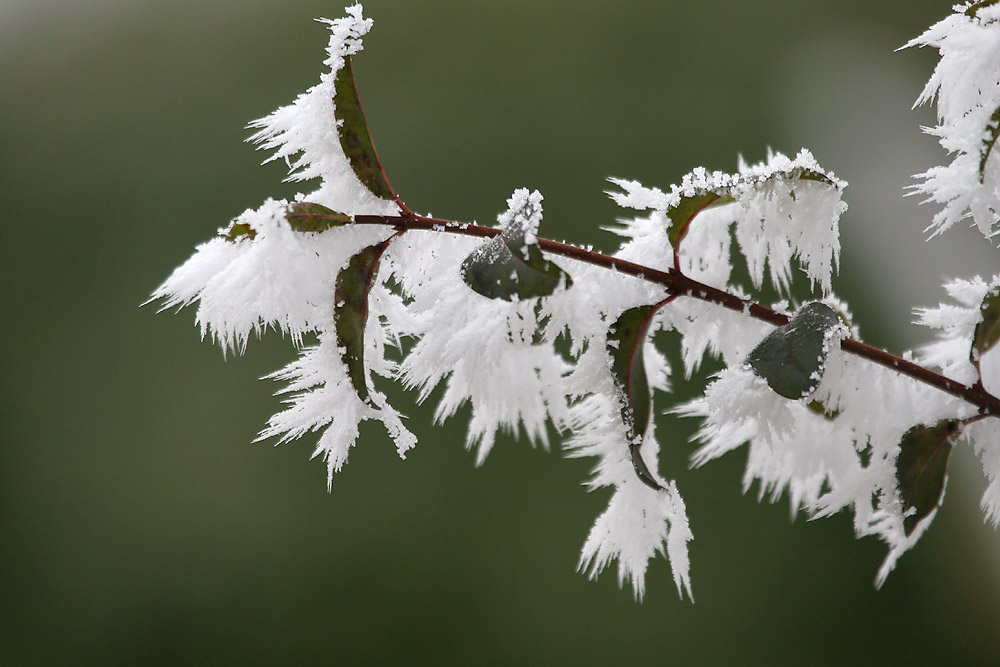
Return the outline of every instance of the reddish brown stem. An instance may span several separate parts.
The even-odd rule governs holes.
[[[687,296],[745,313],[754,318],[778,326],[786,324],[789,320],[788,316],[762,305],[692,279],[674,268],[662,271],[579,247],[539,237],[538,242],[541,249],[547,252],[609,269],[663,286],[673,295]],[[980,383],[969,386],[946,377],[908,360],[852,338],[846,338],[841,341],[842,350],[866,359],[964,400],[978,407],[982,415],[1000,416],[1000,399],[985,390]],[[411,229],[435,231],[478,237],[494,237],[501,233],[497,228],[414,215],[397,216],[357,215],[355,223],[389,225],[401,230]]]

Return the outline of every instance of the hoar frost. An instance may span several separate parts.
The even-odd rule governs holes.
[[[942,147],[955,157],[949,165],[934,167],[918,175],[924,181],[913,187],[914,192],[925,195],[927,201],[943,205],[928,228],[935,236],[970,215],[983,236],[992,237],[1000,230],[1000,152],[995,149],[1000,128],[1000,4],[970,3],[955,6],[956,13],[937,23],[904,46],[929,46],[939,50],[941,58],[933,74],[917,100],[917,105],[937,100],[938,125],[925,130],[938,138]]]
[[[497,221],[502,234],[491,241],[449,234],[461,225],[435,222],[433,230],[403,229],[414,214],[368,190],[340,142],[336,79],[373,25],[354,4],[343,19],[324,21],[331,33],[321,80],[292,103],[251,124],[254,141],[288,164],[291,181],[319,180],[317,189],[290,202],[267,199],[202,245],[152,295],[166,308],[195,304],[200,332],[229,352],[244,353],[250,335],[276,328],[301,349],[299,358],[269,377],[281,382],[284,405],[258,437],[282,443],[316,432],[316,455],[327,463],[329,485],[341,470],[365,420],[380,420],[402,457],[417,441],[374,381],[398,380],[425,401],[441,386],[434,419],[444,422],[466,404],[472,409],[464,443],[482,465],[501,432],[526,435],[530,442],[547,448],[551,428],[562,436],[565,455],[595,459],[587,488],[610,494],[583,545],[579,567],[592,577],[617,560],[618,579],[643,597],[647,564],[657,553],[668,557],[679,594],[692,597],[687,543],[693,538],[678,484],[658,473],[655,418],[640,435],[629,433],[627,401],[659,398],[669,392],[674,373],[652,335],[676,331],[685,380],[709,357],[724,363],[701,397],[673,408],[672,413],[701,419],[692,461],[696,467],[746,445],[747,463],[743,486],[774,502],[787,491],[791,512],[819,518],[850,509],[857,535],[876,535],[890,547],[877,584],[929,526],[936,509],[914,518],[897,484],[901,438],[914,426],[955,422],[980,458],[989,484],[981,505],[993,524],[1000,522],[1000,427],[967,402],[841,350],[840,340],[859,337],[847,307],[830,290],[839,259],[839,222],[845,183],[822,169],[806,149],[792,158],[773,152],[759,165],[740,162],[734,174],[695,169],[666,191],[615,178],[614,202],[644,214],[608,227],[622,242],[613,257],[701,282],[746,302],[743,311],[671,292],[664,285],[568,257],[541,256],[542,195],[517,189]],[[909,44],[939,48],[943,58],[919,101],[938,99],[940,143],[956,156],[951,165],[928,170],[917,190],[945,207],[933,221],[936,234],[969,214],[987,237],[997,232],[998,162],[991,147],[1000,131],[1000,4],[967,4]],[[807,396],[783,399],[747,363],[747,356],[775,327],[748,315],[749,290],[733,281],[733,253],[741,253],[754,288],[761,287],[766,266],[772,283],[786,299],[796,265],[845,324],[825,328],[820,360],[806,359]],[[939,340],[905,356],[942,371],[955,381],[1000,393],[1000,355],[990,342],[981,356],[969,353],[987,295],[1000,288],[997,278],[952,281],[946,288],[954,303],[918,311],[919,323],[939,331]],[[630,369],[645,378],[624,395],[608,343],[610,327],[633,307],[643,314],[641,333],[629,340]],[[341,340],[336,315],[349,305],[334,296],[343,279],[359,281],[361,307],[351,313],[360,330],[350,341]],[[306,201],[337,213],[322,232],[303,232],[289,224],[289,209]],[[370,274],[344,274],[362,252],[376,259]],[[770,311],[777,321],[799,309],[783,301]],[[352,224],[358,215],[384,216],[386,225]],[[479,290],[470,274],[474,269],[489,277]],[[650,471],[645,481],[637,477],[637,460]],[[355,356],[345,363],[348,341]]]
[[[610,192],[610,196],[621,206],[641,210],[653,210],[665,215],[686,197],[709,192],[718,193],[727,202],[738,242],[745,257],[755,288],[762,284],[765,264],[769,265],[773,285],[780,290],[787,290],[790,282],[791,260],[797,256],[812,283],[819,283],[824,293],[830,292],[832,275],[839,260],[839,218],[847,208],[840,195],[847,184],[823,171],[808,150],[802,150],[793,160],[780,153],[771,153],[765,163],[749,165],[740,160],[738,173],[709,172],[701,168],[694,170],[667,193],[655,188],[647,188],[634,181],[609,179],[625,193]]]

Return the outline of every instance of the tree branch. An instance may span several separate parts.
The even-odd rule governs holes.
[[[687,296],[745,313],[754,318],[778,326],[787,324],[789,317],[770,308],[692,279],[675,268],[663,271],[569,244],[538,237],[539,248],[547,252],[609,269],[663,286],[673,295]],[[1000,399],[985,390],[980,383],[970,386],[951,379],[882,349],[871,346],[853,338],[846,338],[841,341],[842,349],[957,397],[977,407],[982,415],[1000,416]],[[423,230],[486,238],[500,235],[501,229],[411,214],[399,216],[354,215],[355,223],[393,226],[399,230]],[[321,219],[328,216],[307,216]]]

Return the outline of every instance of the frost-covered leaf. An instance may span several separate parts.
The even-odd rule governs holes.
[[[965,9],[965,15],[971,18],[976,18],[981,9],[997,4],[998,0],[981,0],[981,1],[973,3]]]
[[[934,426],[918,425],[908,430],[902,437],[899,456],[896,465],[896,476],[905,513],[913,510],[904,520],[905,534],[910,535],[922,519],[938,507],[944,491],[948,462],[955,438],[959,431],[959,421],[952,419],[940,420]]]
[[[667,237],[674,252],[674,267],[681,270],[685,260],[677,251],[680,243],[698,223],[692,221],[708,209],[729,211],[730,221],[736,221],[736,239],[746,259],[753,284],[759,287],[763,279],[765,266],[769,264],[772,281],[779,290],[786,291],[791,279],[791,259],[798,258],[811,282],[819,284],[825,294],[829,294],[832,276],[839,260],[839,219],[846,207],[841,198],[847,184],[821,168],[809,151],[803,149],[793,159],[779,153],[770,153],[765,162],[749,165],[740,160],[738,173],[732,174],[696,168],[666,192],[644,186],[634,181],[610,178],[623,192],[611,191],[607,193],[618,205],[639,210],[654,210],[663,217]],[[733,209],[724,206],[736,203]]]
[[[980,275],[968,280],[959,279],[947,281],[943,286],[952,300],[932,308],[919,308],[915,311],[918,315],[917,323],[937,330],[937,340],[920,348],[916,359],[922,366],[939,368],[944,375],[958,382],[969,385],[984,380],[988,388],[996,386],[991,363],[984,367],[982,363],[984,354],[994,346],[990,339],[1000,338],[1000,311],[1000,299],[994,298],[992,308],[990,296],[991,292],[1000,292],[1000,275],[984,280]]]
[[[942,205],[928,229],[933,236],[971,217],[982,234],[988,238],[1000,231],[1000,190],[997,185],[1000,168],[992,155],[1000,128],[1000,79],[996,74],[999,65],[997,45],[1000,35],[1000,5],[993,1],[954,6],[956,12],[928,28],[923,34],[907,43],[907,47],[928,46],[938,49],[941,57],[931,77],[917,100],[918,105],[936,100],[938,124],[925,130],[935,136],[950,157],[950,164],[932,167],[917,175],[922,181],[912,187],[913,192],[926,196],[925,201]]]
[[[738,203],[739,210],[735,230],[736,239],[743,254],[754,286],[759,287],[763,280],[765,264],[769,267],[772,282],[779,291],[787,291],[792,279],[791,259],[797,257],[811,282],[819,285],[825,294],[830,294],[832,276],[839,261],[839,219],[846,207],[841,197],[846,184],[821,168],[811,153],[803,149],[792,159],[779,153],[770,154],[765,162],[752,165],[741,163],[732,194]]]
[[[328,208],[319,204],[308,202],[293,202],[287,206],[285,217],[291,230],[299,232],[321,232],[336,227],[342,226],[351,222],[351,217]],[[227,241],[236,241],[243,238],[251,240],[256,239],[258,231],[243,217],[234,220],[228,229],[220,233]]]
[[[330,32],[324,63],[328,69],[320,75],[320,81],[296,98],[293,102],[250,124],[257,131],[249,138],[262,149],[273,151],[267,161],[282,161],[288,166],[288,181],[321,180],[318,189],[306,195],[307,201],[319,202],[345,214],[397,215],[401,208],[383,174],[358,100],[351,69],[351,58],[363,50],[363,39],[373,26],[372,20],[364,18],[362,5],[356,4],[346,8],[346,17],[334,20],[319,20],[328,25]]]
[[[667,235],[672,247],[676,250],[687,232],[694,217],[704,209],[734,202],[729,192],[734,181],[732,176],[719,172],[709,172],[703,168],[698,168],[683,177],[681,184],[672,186],[670,192],[666,193],[654,188],[647,188],[634,181],[612,178],[607,179],[622,189],[624,193],[610,191],[606,192],[619,205],[640,210],[658,210],[665,214],[667,225]]]
[[[786,325],[777,328],[765,337],[748,355],[746,362],[757,375],[765,380],[776,393],[789,399],[799,399],[811,395],[819,385],[823,375],[832,335],[845,327],[834,310],[822,302],[812,302],[800,308]]]
[[[319,204],[308,202],[295,202],[290,205],[286,216],[290,226],[294,231],[305,232],[321,232],[336,227],[342,226],[351,222],[351,217],[328,208]]]
[[[220,232],[225,239],[234,242],[244,237],[252,241],[257,235],[256,230],[248,223],[234,220],[228,229],[224,232]]]
[[[570,282],[567,275],[556,265],[543,257],[537,244],[525,244],[522,239],[509,239],[501,235],[490,240],[475,250],[462,264],[462,277],[468,286],[485,297],[510,301],[547,296],[553,293],[565,278],[567,286]]]
[[[657,309],[656,305],[634,307],[625,311],[610,327],[607,337],[607,350],[611,357],[611,368],[613,377],[620,394],[622,420],[627,430],[631,459],[637,475],[645,484],[655,489],[661,488],[641,457],[640,449],[649,423],[651,408],[651,396],[644,363],[643,353],[645,338],[651,320]]]
[[[970,359],[975,365],[981,359],[984,354],[995,346],[1000,340],[1000,290],[994,288],[989,291],[983,300],[979,310],[981,318],[975,329],[970,355]]]
[[[352,69],[351,56],[344,56],[344,67],[338,71],[336,75],[334,105],[338,126],[338,132],[342,148],[359,180],[373,194],[382,199],[391,200],[395,198],[395,194],[387,179],[373,143],[358,95]]]
[[[336,279],[334,320],[338,344],[352,384],[359,398],[372,406],[371,398],[367,384],[364,360],[364,337],[368,311],[368,295],[375,278],[378,267],[378,262],[390,241],[388,240],[367,247],[353,256],[346,267],[340,271]]]
[[[502,228],[501,234],[483,243],[464,260],[461,267],[462,278],[471,289],[488,298],[514,301],[551,295],[561,284],[568,288],[572,282],[569,276],[558,266],[544,257],[538,245],[536,235],[541,218],[541,195],[536,191],[530,194],[526,189],[518,189],[508,202],[510,208],[498,218]]]
[[[666,213],[669,220],[668,237],[673,247],[677,248],[685,235],[691,222],[696,215],[704,209],[712,206],[730,203],[734,200],[726,194],[710,191],[689,196],[682,196],[679,203],[669,208]]]

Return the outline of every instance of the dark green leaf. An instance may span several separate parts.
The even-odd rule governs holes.
[[[490,240],[478,248],[466,258],[461,267],[463,280],[476,292],[489,298],[497,298],[510,301],[547,296],[553,293],[562,282],[568,288],[572,282],[568,275],[555,264],[544,258],[537,244],[528,244],[505,238],[501,235]]]
[[[980,307],[981,321],[976,325],[970,355],[970,361],[978,366],[979,361],[985,353],[994,347],[1000,339],[1000,290],[993,288],[985,297]]]
[[[979,166],[979,177],[980,183],[984,183],[987,162],[996,143],[1000,134],[1000,107],[998,107],[991,116],[986,128],[986,136],[983,141]]]
[[[948,461],[954,442],[960,430],[958,420],[949,419],[940,421],[932,426],[918,425],[908,430],[902,438],[896,466],[896,476],[905,513],[912,509],[913,513],[904,518],[905,535],[910,535],[919,522],[939,506],[945,486]]]
[[[801,399],[813,393],[821,381],[827,358],[830,336],[835,330],[844,326],[834,309],[820,302],[812,302],[801,307],[786,325],[777,328],[765,337],[748,355],[746,362],[756,374],[766,380],[771,389],[780,395],[792,399]]]
[[[607,350],[610,355],[612,375],[621,396],[621,417],[626,428],[632,462],[639,479],[654,489],[661,489],[639,454],[643,439],[649,423],[651,408],[651,395],[645,370],[643,348],[650,322],[657,309],[655,305],[632,307],[623,313],[610,328],[607,337]]]
[[[348,370],[349,377],[359,398],[369,405],[373,405],[368,388],[364,363],[364,336],[368,310],[368,295],[376,276],[379,259],[389,244],[389,239],[381,243],[369,246],[353,256],[347,266],[339,272],[336,282],[334,320],[338,344],[342,351],[342,358]]]
[[[671,244],[674,249],[678,248],[680,243],[685,235],[693,218],[701,211],[712,206],[730,203],[734,201],[729,195],[710,191],[689,196],[682,196],[680,202],[666,211],[669,222],[667,233]]]
[[[321,232],[334,227],[342,226],[351,222],[351,217],[315,203],[305,202],[294,202],[288,208],[286,217],[292,229],[299,232]]]
[[[345,64],[338,72],[335,81],[335,116],[340,123],[338,129],[341,146],[359,180],[371,193],[380,198],[388,200],[395,200],[395,194],[386,177],[373,143],[357,92],[352,69],[351,56],[344,56]]]
[[[551,295],[562,284],[568,288],[572,283],[570,277],[557,265],[545,259],[534,236],[541,214],[539,194],[537,200],[531,200],[526,190],[517,192],[510,202],[512,207],[500,220],[507,220],[500,235],[485,242],[473,251],[463,262],[461,268],[462,278],[471,289],[486,297],[511,301]]]

